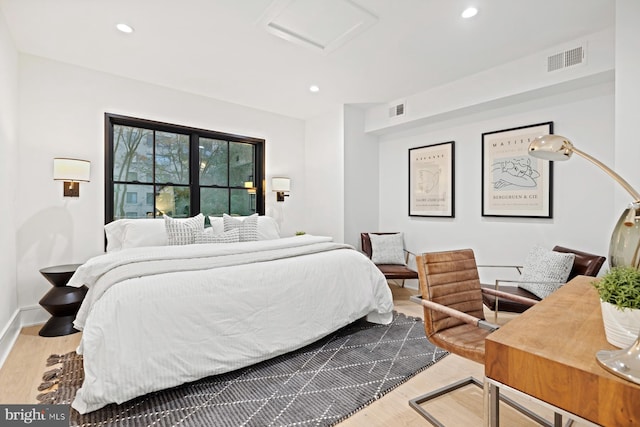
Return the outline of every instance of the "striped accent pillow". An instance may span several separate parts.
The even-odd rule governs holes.
[[[186,245],[195,243],[195,234],[204,231],[204,215],[200,213],[197,216],[186,219],[174,219],[164,214],[166,233],[167,231],[167,239],[168,245]]]
[[[239,229],[239,234],[240,242],[253,241],[258,241],[258,235],[257,229],[258,221],[258,215],[257,213],[241,219],[232,217],[226,214],[223,214],[224,231],[226,232],[235,229]]]
[[[239,242],[239,229],[237,228],[231,230],[220,234],[214,235],[213,228],[210,227],[201,232],[195,234],[195,244],[222,243],[234,243]]]

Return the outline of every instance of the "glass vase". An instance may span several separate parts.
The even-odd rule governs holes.
[[[624,266],[631,266],[636,268],[640,268],[640,203],[634,202],[623,212],[614,229],[611,238],[609,249],[609,263],[611,267]]]

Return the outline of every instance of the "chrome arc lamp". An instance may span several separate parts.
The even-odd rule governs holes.
[[[622,186],[632,197],[632,201],[623,212],[618,221],[612,234],[609,247],[609,263],[611,267],[620,266],[632,266],[640,269],[640,193],[619,175],[600,161],[578,149],[565,137],[558,135],[544,135],[534,139],[529,146],[528,150],[530,155],[537,158],[554,161],[568,160],[573,153],[588,160],[597,166]]]
[[[619,175],[600,161],[578,149],[565,137],[558,135],[545,135],[535,138],[530,144],[528,150],[530,155],[537,158],[553,161],[559,161],[568,160],[573,153],[586,159],[596,165],[622,186],[632,197],[632,201],[622,214],[617,222],[612,234],[609,247],[609,263],[611,267],[622,266],[631,266],[640,269],[640,193]],[[610,351],[604,350],[596,352],[596,358],[599,364],[608,371],[618,376],[636,383],[640,384],[640,333],[635,342],[628,349]]]
[[[79,197],[79,182],[90,182],[90,161],[70,158],[53,158],[53,179],[59,181],[64,181],[63,192],[63,197]]]

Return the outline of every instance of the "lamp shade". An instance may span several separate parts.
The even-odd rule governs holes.
[[[528,149],[531,156],[537,158],[553,161],[559,161],[568,160],[574,152],[573,144],[565,137],[558,135],[544,135],[536,138],[531,142]]]
[[[289,192],[290,190],[290,179],[285,177],[273,177],[272,180],[272,191],[281,192]]]
[[[54,158],[53,177],[54,180],[67,181],[76,181],[90,182],[90,161],[66,158]]]

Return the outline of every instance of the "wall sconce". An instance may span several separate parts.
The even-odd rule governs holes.
[[[244,182],[244,187],[247,191],[249,195],[250,194],[255,195],[257,190],[252,180],[252,176],[249,176],[249,180]]]
[[[285,177],[272,177],[272,191],[277,193],[277,202],[282,202],[286,199],[284,198],[289,196],[289,194],[284,194],[290,192],[290,179]]]
[[[54,158],[53,175],[53,180],[64,181],[63,192],[63,197],[79,197],[79,182],[90,182],[90,161],[66,158]]]

